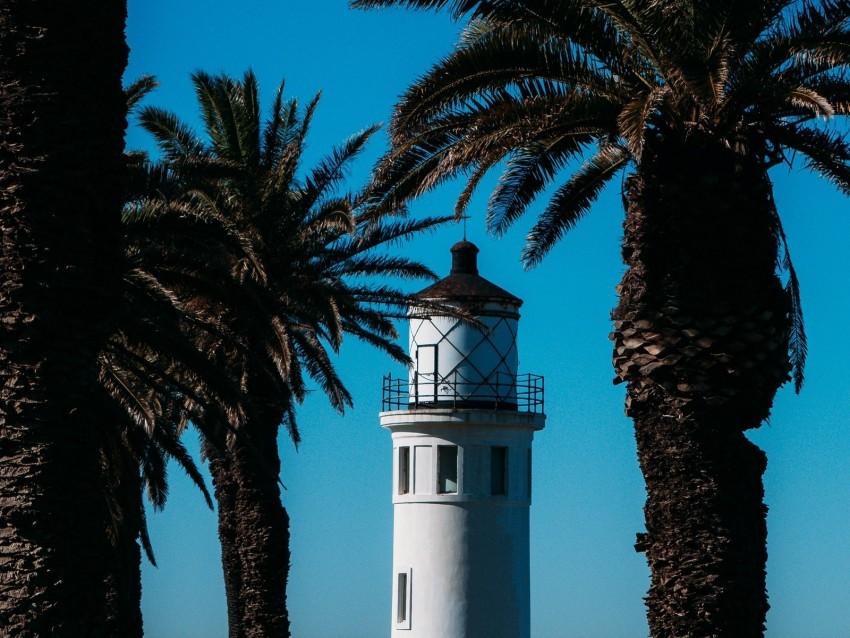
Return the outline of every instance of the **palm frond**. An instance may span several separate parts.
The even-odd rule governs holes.
[[[234,80],[225,75],[213,76],[199,70],[192,73],[191,78],[201,110],[201,115],[205,130],[211,141],[211,147],[218,156],[242,164],[245,158],[236,110],[238,102],[238,89]]]
[[[163,109],[148,106],[141,109],[138,116],[140,125],[153,136],[158,146],[168,160],[175,160],[185,157],[206,155],[206,150],[204,144],[190,128],[179,120],[177,116]]]
[[[411,360],[406,350],[399,345],[394,339],[390,339],[365,329],[360,325],[352,323],[346,325],[346,331],[366,343],[387,354],[400,364],[407,366],[411,364]]]
[[[416,279],[435,279],[435,274],[425,265],[407,258],[398,256],[367,254],[347,259],[334,269],[337,274],[343,276],[385,276]]]
[[[330,360],[327,352],[321,343],[310,330],[294,330],[293,339],[301,360],[311,379],[317,382],[333,408],[342,414],[346,407],[351,407],[353,403],[352,397],[343,384]]]
[[[557,189],[546,208],[528,234],[522,256],[522,262],[527,269],[536,266],[564,234],[573,228],[581,218],[589,212],[591,206],[607,183],[630,161],[630,153],[623,147],[605,144],[600,147],[596,154],[583,165],[567,183]]]
[[[653,114],[657,113],[664,100],[669,94],[669,86],[663,85],[655,87],[636,97],[624,106],[617,119],[620,135],[624,140],[630,152],[637,162],[641,159],[645,140],[645,134],[650,124],[650,120]]]
[[[127,105],[128,112],[133,113],[140,101],[160,85],[155,76],[151,75],[143,75],[129,85],[124,88],[124,93]]]
[[[808,350],[800,291],[799,280],[791,256],[787,238],[775,203],[771,197],[771,208],[778,237],[781,253],[777,266],[779,271],[786,274],[788,278],[785,289],[790,302],[790,328],[788,336],[789,360],[791,367],[791,374],[797,395],[802,389],[805,378],[804,374]]]
[[[359,216],[354,220],[358,223],[357,231],[349,241],[329,248],[328,255],[335,260],[342,258],[352,258],[367,251],[382,248],[387,248],[400,245],[423,233],[434,232],[441,226],[454,220],[454,216],[449,215],[436,217],[430,216],[411,219],[388,219],[384,216],[378,223],[367,212],[363,215]]]
[[[320,160],[307,177],[303,194],[306,206],[311,206],[331,190],[337,188],[346,175],[351,162],[360,154],[368,141],[380,127],[376,125],[372,125],[351,137],[340,146],[334,149],[331,154]]]
[[[805,157],[806,166],[825,178],[844,193],[850,196],[850,145],[844,135],[811,127],[786,125],[769,128],[766,134],[777,146],[797,151]]]
[[[404,137],[429,127],[433,116],[500,87],[509,91],[527,95],[538,95],[560,90],[573,91],[610,98],[621,94],[622,88],[609,72],[592,64],[588,55],[564,43],[554,42],[541,43],[524,37],[520,26],[508,31],[501,29],[491,34],[488,38],[460,48],[432,68],[430,72],[404,93],[394,113],[390,131],[392,140],[399,142],[404,141],[399,132],[404,131]]]
[[[214,509],[212,498],[207,488],[203,477],[197,466],[180,440],[178,436],[166,426],[157,429],[155,439],[157,443],[170,459],[174,459],[203,495],[207,505],[211,510]]]
[[[139,539],[143,550],[148,560],[153,567],[157,567],[157,565],[149,532],[147,523],[147,519],[144,506],[140,504],[138,508],[140,520]]]
[[[806,109],[818,116],[825,118],[830,118],[835,114],[835,110],[828,100],[812,89],[804,86],[798,86],[791,90],[788,95],[788,99],[792,104]]]

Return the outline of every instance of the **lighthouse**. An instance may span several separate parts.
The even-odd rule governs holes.
[[[464,240],[452,246],[452,269],[448,276],[415,295],[416,302],[409,312],[409,352],[413,364],[406,378],[385,377],[380,424],[392,434],[392,498],[394,514],[391,635],[395,638],[528,638],[530,633],[529,512],[532,494],[532,438],[544,425],[543,378],[533,374],[518,374],[517,330],[521,300],[478,274],[476,245]]]

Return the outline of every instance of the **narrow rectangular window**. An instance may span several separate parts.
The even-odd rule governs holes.
[[[412,569],[409,567],[396,567],[397,578],[395,595],[396,595],[395,619],[396,623],[395,628],[398,630],[411,630],[412,590]]]
[[[491,495],[505,495],[507,492],[508,448],[504,447],[495,446],[491,448]]]
[[[445,494],[458,492],[458,448],[455,446],[438,446],[438,492]]]
[[[398,494],[408,494],[410,490],[410,448],[406,446],[402,447],[399,447],[398,462]]]
[[[527,451],[527,497],[530,498],[532,494],[532,450],[529,448]]]
[[[407,573],[398,573],[397,577],[397,608],[396,623],[405,623],[407,620],[407,597],[408,589],[407,585],[408,575]]]
[[[432,446],[415,446],[414,451],[413,474],[413,483],[414,493],[418,495],[429,495],[434,493],[434,477],[432,463],[433,456],[432,451]]]

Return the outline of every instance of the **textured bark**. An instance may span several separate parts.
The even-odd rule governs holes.
[[[117,483],[109,488],[111,518],[106,524],[116,562],[115,570],[107,577],[106,605],[107,623],[114,635],[123,638],[141,638],[143,625],[141,611],[141,547],[139,541],[142,522],[142,483],[138,465],[125,449],[120,449],[110,457],[104,459],[104,464],[109,463],[118,467],[109,468],[117,478]],[[116,419],[126,418],[125,414],[115,414]]]
[[[788,378],[788,298],[776,274],[777,243],[770,184],[758,161],[742,158],[693,134],[686,139],[657,140],[648,146],[639,170],[628,182],[623,256],[628,268],[620,287],[620,304],[615,311],[614,358],[618,381],[628,381],[627,413],[634,419],[639,460],[647,484],[646,533],[638,535],[637,550],[646,552],[652,582],[646,600],[651,635],[655,638],[762,637],[768,604],[765,587],[766,515],[761,478],[766,466],[765,454],[743,436],[746,429],[757,428],[768,416],[776,390]]]
[[[49,2],[45,0],[5,0],[0,5],[0,311],[0,634],[19,638],[117,635],[106,619],[105,583],[117,567],[106,533],[107,513],[98,453],[101,423],[97,414],[95,360],[107,331],[109,306],[116,300],[118,248],[117,227],[122,195],[124,111],[121,77],[128,56],[123,34],[126,3],[113,1]]]
[[[116,568],[107,584],[114,583],[108,590],[108,619],[109,625],[114,635],[123,638],[141,638],[143,634],[143,621],[141,611],[141,568],[142,554],[138,539],[139,535],[139,522],[137,517],[131,515],[131,520],[125,521],[115,542],[114,550],[117,554]],[[127,503],[138,507],[141,491],[137,480],[135,495],[127,494],[131,497],[135,496],[135,503]],[[110,593],[115,597],[109,601]]]
[[[227,598],[230,638],[280,638],[289,636],[289,620],[286,605],[286,590],[290,561],[289,538],[289,518],[281,502],[278,480],[280,465],[276,439],[281,417],[280,410],[263,410],[228,446],[226,455],[207,447],[218,510],[219,528]]]
[[[242,628],[243,605],[241,596],[242,584],[241,565],[238,548],[239,544],[236,515],[236,500],[237,484],[232,475],[228,455],[219,452],[211,443],[205,443],[204,454],[208,460],[213,482],[218,515],[218,530],[221,549],[228,617],[228,634],[230,638],[238,638],[244,635]]]

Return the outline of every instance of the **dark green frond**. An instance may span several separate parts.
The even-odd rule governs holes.
[[[305,186],[303,192],[306,207],[312,206],[329,192],[338,187],[347,174],[350,164],[361,152],[372,135],[381,128],[377,125],[373,125],[348,139],[341,145],[333,150],[331,154],[322,159],[313,169],[305,181]]]
[[[140,543],[150,564],[155,567],[157,566],[147,524],[147,520],[144,506],[140,504],[138,509],[139,511],[140,522],[139,537]]]
[[[124,89],[128,112],[132,113],[135,109],[141,100],[159,86],[159,83],[154,75],[143,75]]]
[[[190,128],[179,120],[176,115],[162,109],[154,107],[144,107],[139,112],[139,123],[145,130],[153,136],[158,146],[168,160],[175,160],[186,157],[206,155],[206,149],[202,142]]]
[[[792,261],[787,239],[775,202],[771,199],[771,205],[781,250],[776,269],[788,276],[785,288],[790,302],[790,329],[788,337],[789,355],[789,361],[791,365],[791,376],[794,382],[795,392],[799,394],[803,386],[805,378],[804,374],[808,350],[800,291],[800,286],[797,274]]]
[[[509,159],[507,166],[489,200],[487,219],[488,230],[497,236],[503,235],[525,211],[538,195],[573,158],[580,155],[588,141],[587,137],[562,137],[536,142],[527,146],[520,147]]]
[[[479,3],[465,0],[351,0],[350,5],[355,8],[364,9],[398,6],[421,10],[430,9],[439,9],[447,8],[456,19],[470,11]]]
[[[850,144],[843,135],[810,127],[796,126],[779,126],[768,131],[769,138],[778,146],[796,151],[804,155],[807,166],[828,180],[843,192],[850,195]]]
[[[311,331],[295,330],[292,335],[300,358],[311,379],[317,382],[333,408],[342,413],[346,407],[351,407],[353,402],[350,394],[343,384],[330,360],[327,352],[321,343]]]
[[[356,218],[358,223],[357,232],[346,243],[329,247],[329,253],[335,260],[341,257],[350,258],[370,250],[401,245],[405,241],[412,240],[415,236],[428,232],[434,232],[439,227],[454,220],[454,216],[428,217],[396,220],[384,218],[380,222],[375,222],[367,210],[365,214]]]
[[[429,268],[422,264],[403,257],[384,255],[367,254],[348,259],[333,270],[338,274],[349,276],[361,275],[370,276],[385,276],[418,279],[432,279],[436,276]]]
[[[297,450],[301,440],[300,432],[297,423],[297,417],[293,402],[289,400],[285,413],[283,424],[289,436],[289,439],[293,442],[294,446]]]
[[[297,107],[297,99],[284,100],[284,81],[277,88],[274,100],[270,109],[268,119],[263,130],[263,166],[268,167],[274,166],[279,160],[284,148],[291,142],[292,133],[298,122]]]
[[[630,155],[624,148],[614,145],[603,145],[594,156],[583,165],[572,178],[555,192],[548,205],[528,234],[522,256],[522,262],[527,269],[536,266],[564,234],[573,228],[582,217],[589,212],[591,206],[607,183],[624,168],[630,159]]]
[[[397,362],[406,366],[411,364],[411,360],[407,353],[406,349],[400,346],[395,339],[389,339],[364,329],[360,326],[356,324],[350,324],[346,326],[346,331],[353,335],[362,341],[382,351],[390,356]]]
[[[646,132],[650,124],[650,118],[657,113],[665,98],[669,96],[669,86],[664,85],[653,88],[639,95],[625,104],[617,119],[618,126],[620,135],[634,158],[639,161],[643,151]]]
[[[413,143],[407,144],[383,158],[377,167],[373,183],[369,190],[368,206],[373,212],[381,214],[395,210],[401,207],[408,201],[418,197],[434,187],[460,174],[463,170],[463,166],[456,165],[449,160],[452,145],[458,143],[461,138],[457,134],[449,132],[440,134],[431,139],[421,139]]]
[[[573,91],[606,97],[619,95],[623,90],[610,73],[594,65],[588,55],[558,40],[540,42],[524,37],[520,26],[516,25],[509,29],[501,29],[470,45],[462,47],[440,62],[424,77],[405,93],[396,109],[390,129],[393,140],[402,141],[413,133],[428,127],[433,114],[457,107],[465,101],[501,88],[527,96],[550,94],[554,92]]]
[[[208,491],[203,477],[195,463],[184,446],[174,432],[166,430],[165,428],[158,428],[156,432],[158,436],[155,437],[156,442],[169,457],[169,458],[174,459],[203,495],[207,505],[211,510],[214,509],[212,498]]]
[[[237,88],[236,82],[228,76],[212,76],[202,71],[196,71],[190,76],[195,87],[196,96],[201,107],[201,114],[205,130],[211,141],[211,149],[220,157],[242,164],[248,164],[242,147],[243,137],[240,130],[236,109],[238,105]]]

